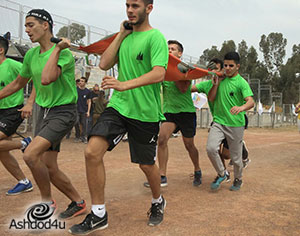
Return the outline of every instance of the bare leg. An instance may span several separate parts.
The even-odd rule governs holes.
[[[172,133],[175,129],[176,127],[175,123],[169,122],[165,122],[161,124],[158,140],[158,147],[157,151],[159,166],[160,175],[162,176],[166,176],[167,167],[168,157],[168,141]]]
[[[68,197],[71,201],[75,201],[78,202],[82,200],[82,199],[79,194],[73,186],[70,180],[58,167],[57,161],[58,153],[59,152],[53,151],[48,151],[43,154],[43,155],[42,159],[46,166],[47,166],[51,183],[58,189]]]
[[[105,183],[106,179],[105,168],[103,160],[104,155],[109,145],[105,138],[98,136],[92,136],[89,141],[85,151],[86,174],[92,203],[93,205],[97,205],[104,204],[105,199],[104,197]]]
[[[13,156],[7,151],[1,151],[0,154],[0,161],[1,161],[3,165],[6,169],[13,177],[19,181],[22,180],[26,178],[17,161],[14,156]]]
[[[154,165],[140,165],[140,167],[145,174],[146,176],[152,192],[152,195],[154,199],[158,199],[160,196],[160,180],[161,182],[159,170],[156,164],[152,164]]]
[[[42,201],[48,202],[52,200],[50,184],[50,179],[48,169],[44,162],[42,161],[42,157],[45,151],[48,150],[51,145],[51,143],[47,140],[39,136],[36,136],[26,149],[24,155],[24,159],[26,163],[30,169],[35,180],[39,188],[41,195]]]
[[[182,136],[185,147],[188,152],[194,166],[194,171],[198,171],[200,170],[199,159],[199,154],[197,148],[195,146],[194,142],[194,138],[189,138],[183,137]]]

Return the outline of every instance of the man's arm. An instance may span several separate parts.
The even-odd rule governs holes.
[[[191,92],[198,92],[198,90],[196,86],[197,85],[192,85],[191,90]]]
[[[230,109],[231,114],[238,114],[243,111],[246,111],[252,108],[253,106],[254,108],[254,100],[252,96],[250,96],[245,98],[246,103],[244,105],[240,106],[235,106]]]
[[[164,79],[166,71],[164,67],[159,66],[155,66],[151,71],[137,78],[130,80],[122,82],[111,76],[105,76],[102,81],[101,87],[104,89],[108,89],[112,88],[115,89],[119,91],[123,91],[151,84],[162,82]]]
[[[87,114],[86,114],[88,118],[90,115],[91,105],[92,103],[90,97],[88,100],[87,98],[87,103],[88,107]]]
[[[60,57],[60,52],[64,49],[70,47],[70,42],[68,39],[64,38],[62,38],[62,42],[61,40],[58,44],[57,43],[49,58],[42,72],[42,76],[41,81],[42,85],[48,85],[51,83],[56,81],[61,74],[61,69],[58,65],[59,55]]]
[[[220,83],[222,79],[223,78],[219,78],[218,76],[213,76],[212,81],[213,85],[209,92],[207,96],[208,97],[208,101],[213,102],[215,100],[218,88]]]
[[[188,89],[191,83],[192,82],[188,80],[186,81],[175,81],[175,84],[178,89],[181,93],[185,93]]]
[[[107,70],[111,68],[118,62],[118,58],[117,54],[121,44],[125,37],[131,33],[133,31],[129,30],[126,30],[123,25],[124,22],[123,21],[120,27],[120,31],[117,35],[113,41],[105,51],[102,55],[100,59],[100,63],[99,65],[100,69],[105,70]]]
[[[22,118],[27,118],[31,116],[32,116],[33,105],[35,101],[36,93],[35,88],[33,87],[29,98],[28,99],[25,106],[17,111],[21,111],[21,114]]]
[[[20,90],[20,89],[25,87],[29,79],[24,78],[19,75],[18,75],[16,79],[10,83],[1,90],[0,91],[0,99],[2,99],[11,95]]]

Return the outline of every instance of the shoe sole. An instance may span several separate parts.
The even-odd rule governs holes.
[[[160,187],[167,187],[168,185],[168,183],[162,183],[161,182]],[[149,188],[150,188],[150,186],[146,181],[143,185],[144,187]]]
[[[6,194],[7,196],[11,196],[20,195],[18,194],[29,192],[33,190],[33,187],[30,188],[17,193],[11,193],[11,194],[7,192]]]
[[[151,227],[157,226],[161,224],[163,220],[157,224],[154,224],[148,223],[148,226],[153,226]],[[167,204],[167,203],[165,199],[164,210],[164,212]]]
[[[214,191],[218,190],[223,182],[226,182],[226,179],[225,179],[221,182],[220,182],[219,186],[216,188],[212,188],[211,186],[211,190]]]
[[[236,189],[234,189],[230,187],[230,189],[228,190],[233,191],[239,191],[243,184],[242,185],[241,183],[240,188]]]
[[[73,235],[87,235],[93,232],[100,230],[106,229],[108,226],[108,222],[107,224],[103,226],[89,231],[85,233],[73,233],[69,228],[68,232]]]
[[[66,218],[58,217],[63,220],[68,220],[73,218],[86,212],[87,208],[85,206],[85,208],[77,212],[71,216]]]

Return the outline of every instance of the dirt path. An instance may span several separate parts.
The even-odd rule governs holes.
[[[192,187],[192,181],[189,176],[193,171],[192,165],[182,143],[181,137],[169,139],[168,187],[162,189],[167,202],[164,222],[159,227],[148,227],[146,214],[150,206],[151,197],[149,189],[143,187],[145,177],[136,165],[130,163],[128,144],[123,142],[111,153],[106,154],[105,160],[107,173],[106,198],[106,204],[109,216],[109,226],[106,230],[96,232],[90,235],[131,235],[231,235],[300,235],[300,135],[294,127],[276,129],[250,129],[246,131],[245,137],[252,161],[244,172],[244,185],[238,193],[229,191],[230,183],[223,184],[218,192],[214,193],[210,191],[210,185],[216,174],[206,155],[205,148],[207,137],[207,130],[201,129],[197,131],[196,144],[200,154],[200,162],[203,174],[203,185],[198,188]],[[0,164],[0,235],[36,235],[41,232],[14,230],[8,229],[12,219],[23,217],[26,209],[34,202],[39,201],[39,193],[37,186],[33,192],[9,197],[4,194],[16,182]],[[72,140],[64,140],[59,160],[60,167],[71,178],[73,183],[87,201],[90,209],[90,199],[85,174],[83,151],[85,144],[75,144]],[[65,222],[66,230],[45,230],[41,235],[68,235],[67,230],[70,226],[81,221],[85,216],[80,216]],[[53,187],[53,194],[58,204],[59,211],[63,210],[70,202]],[[30,179],[32,179],[29,169],[22,160],[21,151],[12,152],[18,159],[22,168]]]

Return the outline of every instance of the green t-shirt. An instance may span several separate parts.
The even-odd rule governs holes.
[[[19,62],[8,58],[1,64],[0,65],[0,90],[1,90],[10,83],[17,78],[18,75],[22,67],[22,63]],[[24,100],[24,98],[23,89],[20,89],[20,90],[13,94],[3,99],[0,99],[0,109],[5,109],[14,107],[23,104]]]
[[[161,66],[167,69],[168,59],[168,46],[165,38],[159,30],[155,29],[143,32],[133,32],[125,38],[121,44],[119,51],[118,76],[118,80],[122,82],[137,78],[151,71],[154,66]],[[120,92],[115,90],[107,107],[112,107],[125,117],[145,122],[157,122],[164,119],[161,108],[160,87],[162,83],[156,83]]]
[[[163,112],[166,113],[174,113],[174,114],[182,112],[195,112],[196,110],[194,106],[191,94],[191,84],[188,89],[185,93],[181,93],[174,82],[172,81],[164,81],[163,84]]]
[[[205,96],[208,96],[208,94],[213,85],[211,80],[206,80],[208,81],[204,81],[199,83],[195,85],[199,93],[203,93],[207,95]],[[213,102],[208,101],[208,104],[212,115],[213,117]]]
[[[226,78],[220,82],[215,100],[214,101],[214,122],[227,126],[232,127],[240,127],[245,126],[245,112],[241,112],[237,115],[230,114],[230,109],[235,106],[242,106],[245,102],[245,98],[254,95],[247,81],[238,74],[238,75],[232,78]]]
[[[75,62],[73,57],[69,49],[65,49],[61,51],[59,56],[58,65],[61,69],[61,74],[57,80],[53,82],[48,85],[41,85],[41,79],[42,71],[55,47],[55,45],[50,49],[44,53],[40,53],[40,46],[30,49],[26,54],[23,62],[23,66],[20,75],[24,78],[32,78],[34,86],[36,90],[36,103],[42,107],[49,108],[62,105],[71,104],[76,104],[77,100],[77,93],[75,79]]]

